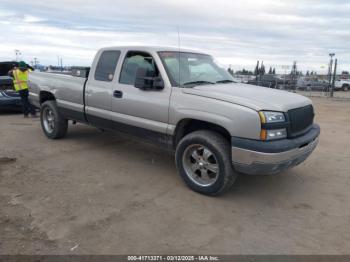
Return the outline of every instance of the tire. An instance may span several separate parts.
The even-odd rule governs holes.
[[[348,91],[349,89],[349,85],[345,85],[347,84],[343,85],[342,89],[344,90],[342,91]]]
[[[41,107],[41,111],[40,118],[41,124],[43,131],[48,138],[53,139],[58,139],[63,137],[66,135],[68,127],[68,120],[63,117],[58,111],[57,106],[55,101],[50,100],[43,103]]]
[[[228,190],[234,182],[237,176],[232,167],[231,152],[231,147],[229,142],[221,135],[215,132],[207,130],[200,130],[186,135],[179,143],[176,150],[175,159],[177,169],[180,175],[189,188],[199,193],[212,196],[218,195]],[[212,154],[210,156],[208,152]],[[211,172],[216,170],[217,172]]]

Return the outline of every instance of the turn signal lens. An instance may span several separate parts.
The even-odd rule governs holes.
[[[265,129],[261,129],[260,138],[262,140],[266,140],[267,136],[267,131]]]

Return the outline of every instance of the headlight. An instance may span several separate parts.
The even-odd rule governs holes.
[[[261,123],[265,124],[274,123],[278,123],[285,122],[285,117],[283,113],[282,112],[264,111],[260,111],[259,113],[261,121]]]
[[[286,120],[285,116],[283,112],[265,111],[260,111],[259,114],[261,121],[261,128],[260,139],[265,141],[270,140],[282,139],[287,137],[287,133],[286,124]]]

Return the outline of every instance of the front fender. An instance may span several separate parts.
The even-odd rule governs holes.
[[[233,136],[252,139],[259,139],[261,128],[260,119],[257,111],[249,108],[224,101],[198,96],[194,96],[177,92],[176,94],[172,94],[171,105],[170,103],[169,120],[170,126],[174,129],[179,122],[183,119],[191,119],[209,122],[220,126],[224,128]]]

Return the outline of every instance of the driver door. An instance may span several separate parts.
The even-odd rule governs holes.
[[[162,77],[158,65],[161,62],[157,56],[157,60],[149,53],[141,51],[128,51],[125,55],[118,82],[114,86],[112,102],[112,120],[114,128],[126,132],[151,139],[159,140],[162,136],[166,134],[168,123],[168,111],[171,88],[166,86],[160,90],[142,90],[134,86],[137,70],[141,68],[148,70],[152,75]]]

